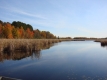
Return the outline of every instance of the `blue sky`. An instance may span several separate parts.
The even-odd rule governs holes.
[[[64,37],[70,36],[71,37],[77,37],[81,36],[86,37],[107,37],[107,0],[0,0],[0,20],[4,21],[5,22],[10,22],[10,23],[14,21],[19,21],[30,24],[32,25],[34,29],[45,30],[45,31],[49,31],[55,35],[57,36]]]

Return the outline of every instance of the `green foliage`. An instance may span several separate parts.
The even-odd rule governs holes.
[[[28,27],[31,31],[33,31],[33,27],[29,24],[24,23],[19,21],[15,22],[17,21],[13,21],[12,23],[13,27],[14,25],[16,29],[17,27],[20,28],[21,28],[21,25],[25,31]]]

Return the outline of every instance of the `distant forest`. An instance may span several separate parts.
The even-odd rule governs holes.
[[[54,35],[48,31],[40,31],[39,29],[33,30],[33,27],[29,24],[24,23],[19,21],[13,21],[12,23],[6,22],[4,22],[0,20],[0,38],[13,39],[56,39],[56,36]]]

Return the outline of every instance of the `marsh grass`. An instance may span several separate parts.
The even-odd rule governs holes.
[[[42,49],[47,46],[51,45],[51,44],[63,41],[68,41],[69,40],[70,41],[72,39],[0,39],[0,52],[11,52],[18,51],[27,52],[38,51]]]

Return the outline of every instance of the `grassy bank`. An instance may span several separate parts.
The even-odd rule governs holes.
[[[49,45],[55,43],[63,41],[67,41],[71,39],[0,39],[0,52],[11,52],[18,51],[29,52],[36,51],[40,50]]]

